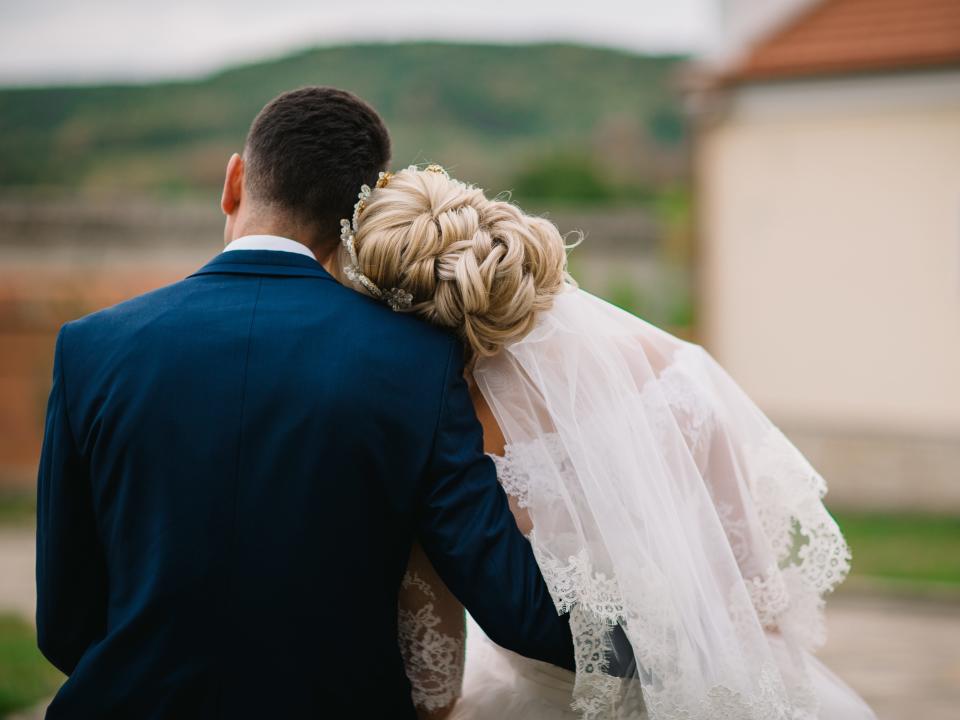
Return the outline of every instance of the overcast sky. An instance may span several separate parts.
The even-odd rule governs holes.
[[[0,0],[0,85],[150,79],[200,75],[234,63],[279,55],[300,47],[357,40],[443,39],[513,42],[559,39],[652,52],[698,50],[711,40],[715,25],[715,0],[581,0],[571,3],[542,0],[447,2],[415,0],[353,0],[333,3],[321,0]]]

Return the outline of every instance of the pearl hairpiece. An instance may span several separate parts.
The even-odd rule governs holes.
[[[395,311],[407,310],[413,305],[413,295],[409,291],[396,287],[385,291],[380,288],[368,277],[360,271],[358,258],[355,246],[355,235],[357,231],[359,218],[373,191],[367,184],[363,184],[354,208],[352,219],[341,219],[341,241],[348,255],[349,262],[343,268],[345,274],[350,281],[361,286],[374,297],[384,301]],[[381,171],[373,189],[385,187],[395,173]],[[447,171],[440,165],[432,164],[424,168],[424,172],[433,172],[442,174],[449,178]],[[414,165],[409,165],[408,170],[420,170]]]

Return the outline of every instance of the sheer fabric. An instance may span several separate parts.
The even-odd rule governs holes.
[[[463,608],[439,577],[420,546],[415,544],[401,585],[398,613],[398,629],[399,645],[412,691],[412,699],[421,718],[444,717],[461,693],[464,668],[465,630],[465,616]]]
[[[680,340],[578,289],[561,294],[531,333],[496,356],[478,360],[473,375],[507,440],[507,458],[500,466],[501,481],[533,524],[529,537],[559,612],[570,612],[577,658],[572,707],[584,718],[650,718],[654,720],[798,720],[818,717],[818,698],[811,680],[811,651],[823,642],[823,596],[844,578],[850,564],[847,546],[822,502],[826,484],[801,455],[702,348]]]

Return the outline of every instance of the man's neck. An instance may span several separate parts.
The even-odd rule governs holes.
[[[316,232],[309,228],[282,218],[273,213],[259,211],[249,213],[237,218],[236,224],[231,228],[230,236],[226,239],[225,246],[237,238],[249,236],[274,236],[288,239],[299,243],[309,249],[313,254],[317,261],[326,266],[330,259],[335,257],[338,245],[318,236]]]
[[[233,240],[227,244],[224,250],[226,252],[249,250],[263,250],[289,252],[303,255],[315,260],[316,256],[311,249],[295,240],[281,236],[261,234],[262,235],[246,235]]]

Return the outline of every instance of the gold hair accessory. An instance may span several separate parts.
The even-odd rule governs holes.
[[[384,301],[395,311],[410,309],[413,302],[413,295],[409,291],[395,287],[385,291],[381,289],[369,278],[359,270],[359,263],[355,245],[355,235],[358,229],[359,218],[374,190],[364,183],[358,196],[358,200],[354,207],[352,219],[341,219],[341,241],[348,255],[349,262],[343,268],[345,274],[352,282],[361,286],[374,297]],[[395,175],[393,172],[381,171],[373,189],[385,188]],[[449,178],[449,174],[440,164],[430,164],[424,168],[423,172],[437,173]],[[406,170],[415,171],[421,170],[415,165],[409,165]]]
[[[363,184],[354,208],[352,219],[341,219],[341,240],[350,261],[344,265],[344,272],[348,279],[362,287],[374,297],[384,301],[395,311],[408,309],[412,304],[413,298],[412,294],[405,290],[396,287],[386,291],[381,290],[375,283],[359,270],[359,263],[354,242],[360,216],[373,190],[367,184]],[[381,171],[375,184],[375,188],[384,188],[395,174],[390,172]]]

